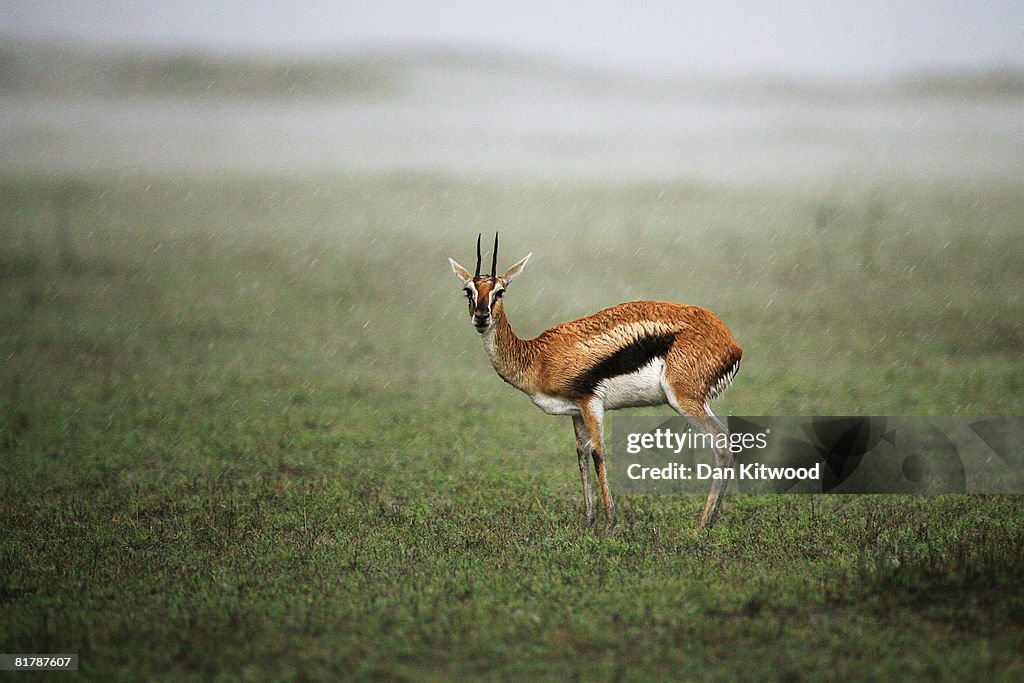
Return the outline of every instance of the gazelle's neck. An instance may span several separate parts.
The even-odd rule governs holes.
[[[502,312],[493,323],[482,335],[484,347],[496,372],[504,380],[522,391],[529,393],[532,385],[529,371],[534,359],[535,351],[528,340],[520,339],[511,328],[506,315]]]

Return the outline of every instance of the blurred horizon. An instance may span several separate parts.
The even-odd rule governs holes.
[[[649,3],[641,10],[626,2],[558,4],[527,0],[512,8],[497,2],[302,3],[140,0],[126,4],[45,0],[0,6],[0,160],[9,174],[422,174],[477,178],[622,182],[661,180],[732,185],[909,182],[1018,182],[1024,161],[1024,5],[899,2],[878,4],[787,2],[768,8],[748,3]]]
[[[473,178],[637,182],[662,180],[718,184],[870,184],[880,182],[1018,182],[1024,163],[1024,69],[919,72],[843,82],[810,77],[630,75],[512,52],[433,47],[367,52],[333,58],[221,55],[193,50],[147,50],[0,40],[0,160],[8,174],[284,174],[288,175],[424,173]]]

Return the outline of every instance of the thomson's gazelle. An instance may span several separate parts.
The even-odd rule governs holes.
[[[588,524],[596,520],[588,457],[592,457],[601,488],[606,516],[606,531],[614,522],[614,505],[607,478],[603,425],[604,411],[627,407],[668,404],[699,429],[716,437],[727,430],[712,413],[707,404],[727,387],[738,370],[742,352],[729,330],[716,315],[700,307],[655,301],[639,301],[620,304],[546,330],[534,339],[522,340],[513,331],[504,312],[503,295],[507,286],[522,272],[530,254],[500,276],[496,274],[498,241],[496,234],[490,275],[481,275],[480,237],[477,242],[477,263],[474,275],[450,258],[451,267],[464,286],[472,320],[498,376],[527,395],[547,414],[572,416]],[[713,483],[697,528],[702,529],[713,524],[727,480],[717,478]],[[725,448],[714,451],[718,467],[731,466],[735,457]]]

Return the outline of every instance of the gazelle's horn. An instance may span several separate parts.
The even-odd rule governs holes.
[[[491,273],[492,277],[497,277],[497,262],[498,240],[498,234],[496,231],[494,245],[492,256],[492,264]]]
[[[480,276],[481,258],[481,234],[478,234],[477,247],[477,257],[475,275],[474,277],[477,278]]]

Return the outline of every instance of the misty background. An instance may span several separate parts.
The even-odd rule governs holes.
[[[180,0],[168,3],[11,2],[0,9],[0,161],[9,172],[137,174],[225,173],[350,174],[412,172],[470,176],[621,180],[678,179],[726,183],[872,182],[894,178],[948,181],[1015,180],[1024,164],[1024,8],[1014,3],[783,3],[779,6],[737,3],[516,3],[253,3]]]

